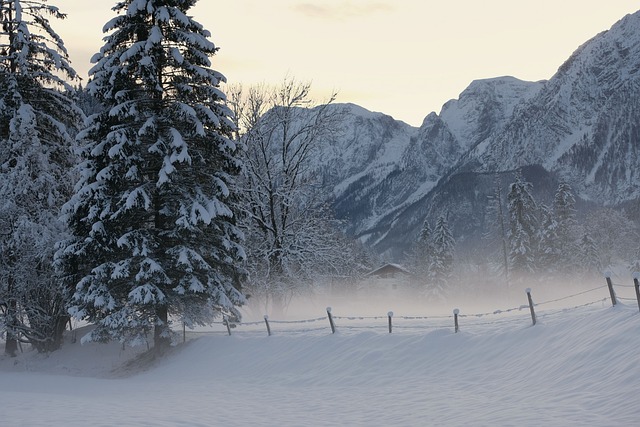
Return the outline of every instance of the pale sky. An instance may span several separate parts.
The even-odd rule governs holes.
[[[508,75],[531,81],[549,79],[578,46],[640,7],[637,1],[625,0],[367,0],[200,0],[190,14],[212,33],[211,40],[221,49],[213,59],[213,68],[223,73],[230,83],[241,83],[245,86],[258,83],[278,84],[287,76],[312,83],[315,97],[320,101],[333,90],[338,90],[338,102],[353,102],[373,111],[379,111],[416,126],[432,111],[438,112],[446,101],[457,97],[473,80]],[[90,57],[102,47],[102,26],[115,15],[111,8],[117,0],[49,0],[69,16],[67,20],[51,23],[67,45],[74,68],[83,76],[87,75]]]

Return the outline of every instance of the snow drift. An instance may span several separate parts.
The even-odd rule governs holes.
[[[131,350],[122,351],[117,345],[70,344],[47,357],[26,352],[17,359],[0,358],[0,399],[3,403],[3,420],[14,426],[113,426],[311,425],[318,426],[370,425],[537,425],[556,426],[579,425],[635,425],[640,414],[636,399],[640,370],[635,354],[640,346],[640,316],[636,303],[612,307],[607,300],[587,305],[538,311],[538,324],[532,327],[528,309],[492,315],[461,317],[460,333],[455,334],[450,319],[409,320],[396,313],[397,328],[389,335],[385,319],[337,319],[337,334],[331,335],[327,324],[303,332],[287,333],[288,326],[282,323],[269,338],[264,330],[238,327],[230,337],[222,330],[191,341],[144,372],[122,378],[123,368],[111,370],[131,358]]]

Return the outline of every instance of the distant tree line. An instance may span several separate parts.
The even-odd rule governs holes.
[[[475,266],[484,265],[482,271],[487,272],[498,282],[510,287],[515,284],[534,281],[576,280],[601,274],[607,269],[622,265],[633,271],[640,270],[640,246],[637,242],[640,234],[637,223],[622,211],[608,208],[597,208],[579,217],[576,207],[576,200],[570,185],[562,181],[558,186],[550,206],[537,202],[534,197],[532,184],[524,179],[520,170],[514,172],[514,181],[504,189],[498,176],[494,181],[494,191],[489,197],[486,213],[487,225],[480,245],[483,249],[472,262]],[[439,217],[434,232],[426,219],[408,257],[408,261],[422,286],[423,294],[431,300],[443,299],[474,271],[465,271],[464,263],[469,261],[455,255],[456,242],[447,223],[446,214]]]

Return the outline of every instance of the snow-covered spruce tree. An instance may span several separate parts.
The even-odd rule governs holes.
[[[633,255],[633,256],[629,265],[629,268],[632,273],[640,272],[640,246],[638,246],[638,247]]]
[[[515,182],[510,185],[510,190],[508,194],[509,229],[509,244],[510,248],[509,257],[512,272],[517,275],[521,275],[534,272],[536,259],[536,234],[538,222],[537,217],[537,205],[531,194],[532,184],[524,180],[519,169],[515,176]]]
[[[578,260],[578,264],[584,276],[593,276],[602,272],[603,268],[596,243],[586,231],[582,237],[579,244]]]
[[[560,183],[554,197],[553,212],[557,223],[558,269],[564,272],[570,272],[575,270],[579,263],[576,254],[579,253],[578,246],[579,246],[575,204],[575,198],[569,184],[565,183]]]
[[[543,273],[550,276],[562,269],[564,257],[561,251],[560,240],[558,233],[559,226],[553,212],[546,205],[540,205],[540,227],[538,231],[537,242],[538,240],[537,263],[536,268]]]
[[[585,219],[584,229],[594,241],[602,269],[610,269],[618,265],[623,265],[628,263],[632,258],[637,249],[640,232],[636,223],[628,217],[626,212],[609,208],[601,208],[590,213]]]
[[[332,275],[350,267],[345,265],[347,245],[343,238],[338,238],[332,214],[324,202],[320,178],[313,168],[315,157],[321,144],[327,144],[333,134],[339,130],[343,116],[342,108],[332,105],[335,95],[319,106],[310,97],[311,85],[288,78],[277,88],[252,87],[244,98],[237,89],[234,101],[240,128],[245,130],[240,139],[247,145],[245,161],[246,168],[241,183],[243,217],[249,250],[248,263],[250,282],[247,287],[254,301],[260,300],[277,315],[281,314],[293,295],[323,276]]]
[[[407,263],[418,279],[417,285],[423,289],[427,287],[431,280],[430,268],[434,257],[433,233],[427,217],[424,222],[407,258]]]
[[[74,163],[72,135],[81,120],[81,113],[68,95],[72,90],[68,83],[77,77],[70,64],[62,39],[53,30],[49,18],[61,19],[65,17],[56,7],[39,1],[1,0],[0,6],[0,164],[0,303],[4,309],[3,324],[7,337],[5,351],[11,355],[15,355],[18,339],[31,343],[38,351],[45,352],[59,348],[68,316],[66,312],[66,292],[52,266],[55,243],[66,236],[66,228],[58,219],[61,207],[71,194],[73,182],[71,171]]]
[[[74,195],[65,208],[67,219],[75,237],[59,251],[58,258],[77,279],[71,312],[75,317],[97,323],[97,328],[86,338],[93,340],[115,339],[134,344],[146,339],[147,333],[153,330],[155,347],[161,349],[170,343],[170,323],[175,320],[190,326],[209,324],[220,314],[239,317],[237,307],[246,301],[239,288],[244,252],[233,206],[235,195],[230,189],[242,166],[238,153],[240,149],[229,137],[234,126],[219,85],[225,78],[211,68],[210,56],[218,50],[209,39],[210,33],[186,14],[197,0],[123,0],[113,6],[117,16],[105,25],[105,44],[93,60],[88,89],[106,109],[90,117],[78,138],[84,149],[81,176]]]
[[[494,191],[488,198],[486,213],[486,230],[483,237],[487,242],[489,247],[497,247],[497,255],[491,251],[485,255],[496,259],[495,264],[498,265],[497,269],[503,277],[508,288],[510,284],[509,256],[508,241],[508,229],[506,216],[507,210],[503,198],[504,193],[500,177],[497,173],[494,179]]]
[[[453,263],[455,251],[455,240],[449,227],[447,219],[445,215],[441,215],[437,220],[433,235],[433,254],[429,271],[431,280],[426,290],[428,297],[433,300],[441,300],[445,298],[448,291],[448,287],[453,268]]]

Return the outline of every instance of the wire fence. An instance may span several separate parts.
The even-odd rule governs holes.
[[[597,306],[604,307],[617,305],[619,301],[636,302],[640,311],[640,286],[636,274],[632,285],[612,282],[610,277],[606,277],[607,284],[560,297],[534,303],[530,289],[526,290],[529,303],[493,311],[474,313],[462,313],[457,309],[453,310],[452,315],[395,315],[390,311],[386,315],[370,316],[355,315],[348,313],[333,314],[331,307],[327,307],[326,316],[296,320],[271,320],[265,315],[263,321],[234,323],[226,318],[214,324],[218,329],[203,331],[188,331],[189,338],[206,334],[240,334],[244,336],[267,335],[300,335],[336,333],[350,333],[368,331],[383,333],[414,333],[422,331],[445,330],[458,330],[472,331],[478,327],[490,327],[501,330],[512,328],[520,328],[524,325],[535,325],[539,319],[552,320],[575,310],[583,310]],[[187,340],[187,331],[183,329],[183,340]],[[574,304],[566,304],[569,300],[574,300]],[[559,303],[565,303],[558,307],[551,307]]]

